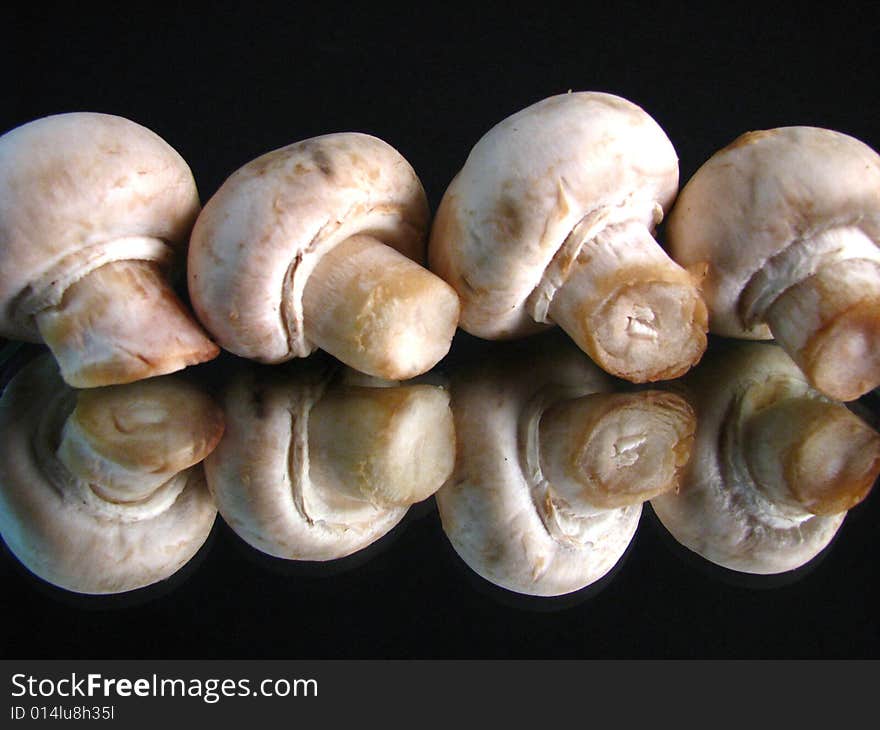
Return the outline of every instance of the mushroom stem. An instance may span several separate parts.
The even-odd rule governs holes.
[[[792,397],[781,401],[757,413],[749,419],[744,432],[744,452],[749,471],[758,486],[771,501],[805,510],[812,514],[827,515],[845,512],[865,498],[880,473],[880,435],[843,405],[822,399]]]
[[[632,222],[607,227],[580,248],[579,254],[571,263],[566,279],[550,303],[549,314],[595,362],[612,374],[634,382],[646,382],[677,377],[685,372],[701,358],[706,346],[707,310],[692,275],[673,261],[641,223]]]
[[[224,429],[223,412],[207,394],[189,383],[178,379],[156,378],[135,383],[80,391],[73,411],[65,422],[56,454],[69,472],[90,485],[93,492],[109,502],[128,503],[144,500],[176,474],[202,461],[216,446]]]
[[[843,401],[854,400],[880,384],[880,262],[863,259],[849,259],[826,264],[815,273],[785,290],[766,311],[765,318],[775,339],[800,367],[815,387],[832,398]]]
[[[219,353],[218,347],[207,338],[175,294],[157,264],[149,261],[116,261],[101,266],[69,286],[58,304],[34,314],[39,332],[57,360],[64,380],[73,387],[86,388],[131,382],[176,371],[213,358]]]
[[[696,424],[694,412],[684,399],[676,395],[659,391],[643,391],[634,393],[601,393],[561,402],[549,408],[542,416],[539,429],[540,463],[554,495],[579,512],[588,514],[598,509],[608,509],[638,504],[677,487],[681,470],[690,457]]]
[[[426,385],[414,385],[385,388],[342,386],[328,391],[313,407],[309,416],[309,475],[312,483],[330,502],[334,496],[366,502],[378,507],[408,506],[428,498],[440,487],[452,471],[455,455],[455,440],[448,393],[439,387]]]
[[[374,376],[395,380],[405,380],[427,371],[447,354],[458,323],[459,305],[455,291],[440,278],[377,239],[364,235],[356,235],[345,240],[323,255],[307,280],[303,294],[303,315],[306,338],[351,367]]]

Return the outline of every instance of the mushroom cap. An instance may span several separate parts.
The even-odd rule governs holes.
[[[52,115],[17,127],[0,137],[0,273],[0,332],[10,338],[40,342],[32,314],[59,301],[66,287],[96,268],[112,261],[134,259],[170,262],[175,250],[183,248],[201,206],[192,172],[181,156],[157,134],[134,122],[118,116],[87,112]]]
[[[741,427],[752,411],[745,393],[764,391],[764,399],[791,397],[823,398],[808,383],[798,367],[780,347],[772,343],[737,342],[696,367],[683,382],[687,383],[697,414],[697,428],[691,459],[684,473],[679,491],[652,498],[651,505],[660,520],[678,542],[717,565],[736,571],[757,574],[774,574],[794,569],[806,563],[828,545],[842,524],[845,514],[813,515],[777,504],[757,490],[741,455],[742,441]]]
[[[666,242],[673,259],[685,266],[707,263],[709,269],[701,287],[710,311],[710,329],[717,334],[748,339],[771,339],[768,326],[749,317],[750,302],[740,297],[753,277],[777,258],[783,275],[794,274],[801,279],[815,272],[816,265],[833,252],[817,251],[812,242],[819,234],[837,228],[856,227],[877,245],[880,240],[880,156],[866,144],[850,136],[822,128],[795,126],[746,133],[708,159],[684,186],[667,221]]]
[[[567,514],[552,503],[541,477],[527,466],[536,462],[530,451],[529,438],[545,409],[560,400],[612,390],[613,381],[569,341],[544,350],[538,359],[525,358],[499,366],[453,373],[452,402],[457,444],[456,465],[452,476],[435,495],[443,528],[455,551],[472,570],[491,583],[515,592],[535,596],[556,596],[579,590],[606,575],[620,559],[635,534],[641,514],[642,505],[600,510],[590,515]]]
[[[411,166],[394,148],[378,138],[360,133],[336,133],[301,141],[260,156],[232,174],[206,204],[194,227],[188,258],[189,292],[198,318],[225,349],[247,358],[272,364],[307,355],[316,348],[303,333],[302,292],[309,275],[326,250],[355,234],[371,235],[418,262],[422,261],[429,214],[425,191]]]
[[[0,532],[9,549],[28,570],[49,583],[72,592],[88,594],[120,593],[149,585],[171,576],[191,559],[206,541],[216,519],[216,509],[206,486],[202,467],[198,464],[180,472],[158,489],[155,496],[131,505],[103,503],[92,486],[75,479],[56,458],[54,453],[65,420],[75,407],[77,393],[63,382],[53,357],[42,355],[18,372],[4,392],[0,404]]]
[[[678,160],[671,142],[656,122],[637,105],[613,95],[596,92],[580,92],[553,96],[521,110],[496,125],[479,140],[442,198],[432,229],[429,250],[429,267],[458,291],[462,304],[461,328],[486,340],[517,337],[544,328],[529,313],[528,298],[541,282],[551,262],[576,224],[589,217],[596,233],[608,225],[638,220],[652,231],[676,196],[678,181]]]
[[[224,394],[226,429],[220,443],[204,463],[208,484],[223,519],[245,542],[264,553],[284,559],[324,561],[347,556],[370,545],[391,530],[405,515],[407,507],[381,507],[342,496],[330,505],[309,478],[309,413],[332,379],[333,372],[304,367],[268,374],[262,370],[245,370],[230,381]]]

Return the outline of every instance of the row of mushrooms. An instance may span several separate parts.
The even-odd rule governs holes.
[[[408,506],[434,494],[450,539],[463,558],[489,579],[521,593],[565,594],[605,575],[631,539],[644,501],[662,505],[655,510],[670,530],[696,551],[737,569],[771,572],[816,553],[810,525],[825,539],[873,483],[877,445],[807,467],[815,443],[834,453],[851,453],[838,437],[875,444],[838,401],[853,401],[880,385],[880,156],[857,139],[830,130],[796,126],[746,134],[708,160],[680,191],[676,149],[656,121],[629,100],[593,91],[546,98],[497,124],[475,145],[432,216],[415,170],[395,148],[362,132],[329,134],[275,149],[236,170],[203,206],[184,158],[154,132],[124,118],[96,113],[57,114],[21,126],[0,137],[0,336],[46,344],[52,355],[38,376],[23,377],[3,396],[4,431],[29,423],[41,434],[9,438],[0,473],[2,537],[38,576],[82,592],[120,592],[177,570],[203,538],[217,506],[236,532],[259,549],[280,557],[323,561],[361,549],[400,521]],[[717,457],[703,456],[690,400],[668,388],[615,395],[612,382],[641,385],[682,378],[705,356],[708,332],[739,339],[775,339],[795,386],[770,386],[738,403],[730,443],[762,456],[739,456],[732,475],[717,466]],[[304,392],[273,389],[267,370],[224,405],[224,418],[196,397],[192,412],[200,417],[178,423],[174,408],[190,397],[150,384],[217,357],[220,351],[274,367],[322,349],[366,381],[344,397],[329,389],[319,370]],[[696,497],[679,485],[687,464],[713,461],[699,488],[745,475],[786,506],[771,510],[783,530],[797,523],[801,558],[751,564],[703,548],[704,532],[715,534],[731,498]],[[478,338],[511,341],[558,325],[575,347],[571,376],[549,386],[550,352],[496,391],[477,377],[451,390],[414,381],[446,358],[458,328]],[[174,544],[176,557],[160,570],[137,553],[168,525],[199,524],[194,535]],[[40,469],[49,469],[51,492],[20,492],[21,479],[37,484],[25,457],[39,453]],[[814,421],[833,406],[840,425],[816,432],[789,425]],[[149,522],[132,541],[94,525]],[[730,551],[774,531],[748,523]],[[472,526],[485,516],[497,515],[505,526],[500,534]],[[234,456],[270,444],[274,454],[258,462]],[[176,476],[203,463],[207,486]],[[776,396],[811,405],[765,411]],[[169,426],[169,442],[153,444],[150,427]],[[156,448],[160,463],[145,467],[134,455]],[[50,407],[35,394],[45,381],[58,403]],[[515,483],[525,491],[511,502],[495,500]],[[504,449],[475,447],[486,439],[507,439]],[[20,527],[29,517],[46,523],[35,532]],[[146,427],[139,446],[118,445]],[[55,504],[80,517],[52,518]],[[765,508],[762,496],[732,501]],[[80,521],[90,526],[82,540],[71,525]],[[61,567],[49,565],[56,549],[66,555]],[[711,509],[714,517],[696,518],[687,510]],[[668,217],[663,245],[655,237]]]
[[[395,528],[413,505],[433,498],[447,540],[466,565],[491,584],[519,594],[545,597],[572,594],[606,577],[630,547],[647,503],[675,540],[712,563],[745,574],[777,574],[796,569],[814,559],[838,533],[848,511],[866,497],[880,473],[880,434],[852,409],[817,392],[787,353],[773,343],[737,343],[711,353],[688,375],[660,386],[635,387],[609,376],[566,338],[547,332],[523,347],[501,342],[443,373],[399,383],[368,377],[327,358],[272,368],[255,364],[233,366],[212,386],[193,376],[199,369],[119,385],[77,390],[64,383],[50,353],[42,353],[16,373],[0,401],[0,535],[20,562],[41,579],[70,591],[89,594],[120,593],[161,582],[185,566],[206,542],[218,515],[240,539],[261,553],[288,561],[332,561],[364,550]]]
[[[823,129],[792,126],[746,134],[707,160],[678,195],[679,174],[676,150],[660,126],[637,105],[611,94],[582,92],[549,97],[501,121],[478,141],[443,196],[432,222],[420,178],[399,152],[377,137],[359,133],[331,134],[300,141],[256,158],[232,174],[202,208],[191,170],[181,156],[156,134],[121,117],[90,113],[59,114],[26,124],[0,136],[0,335],[47,344],[59,362],[63,379],[76,388],[120,384],[175,371],[216,357],[220,349],[264,363],[278,363],[323,349],[359,372],[401,381],[429,371],[447,355],[457,327],[484,339],[515,339],[557,324],[607,373],[638,384],[681,376],[704,355],[707,330],[728,337],[777,340],[820,391],[840,401],[854,400],[880,384],[880,155],[853,137]],[[168,278],[184,259],[188,309]],[[665,247],[655,239],[656,227],[668,214]]]

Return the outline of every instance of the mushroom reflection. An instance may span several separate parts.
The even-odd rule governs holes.
[[[340,558],[364,549],[390,531],[404,516],[410,506],[431,496],[446,480],[454,463],[455,441],[448,394],[443,387],[418,383],[397,384],[361,377],[352,385],[342,369],[307,361],[280,368],[253,366],[237,374],[227,385],[223,398],[228,427],[220,444],[205,464],[208,482],[224,521],[249,545],[271,556],[293,560],[324,561]]]
[[[525,347],[495,346],[490,364],[461,368],[452,375],[453,410],[458,444],[455,472],[436,496],[443,528],[457,553],[476,573],[497,586],[530,596],[557,596],[580,590],[610,572],[634,537],[644,500],[676,487],[681,469],[689,457],[695,418],[685,399],[659,390],[617,392],[614,380],[596,366],[573,344],[558,337],[547,337],[538,352],[533,339]]]
[[[847,510],[866,497],[880,471],[880,435],[844,405],[828,399],[810,386],[804,374],[779,345],[766,343],[725,342],[681,383],[697,411],[698,425],[693,456],[678,492],[655,497],[651,504],[660,520],[678,542],[710,561],[731,570],[755,574],[775,574],[796,569],[811,560],[829,544],[841,526]]]
[[[207,539],[217,515],[199,464],[218,442],[223,430],[223,414],[209,396],[181,375],[170,375],[129,384],[76,391],[63,382],[56,362],[46,353],[27,364],[9,383],[0,402],[0,532],[9,549],[28,570],[57,587],[83,594],[115,594],[151,585],[174,574],[193,557]]]

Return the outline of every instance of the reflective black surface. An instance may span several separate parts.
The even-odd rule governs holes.
[[[115,19],[87,13],[54,17],[38,6],[13,10],[0,66],[8,78],[0,118],[2,131],[51,112],[89,110],[121,114],[152,128],[178,149],[194,171],[204,201],[237,166],[270,149],[317,134],[354,129],[378,135],[398,147],[420,174],[433,209],[474,142],[493,124],[530,103],[570,88],[610,91],[642,105],[665,128],[680,156],[682,183],[713,152],[744,131],[790,123],[832,127],[880,147],[880,102],[876,90],[874,30],[880,18],[873,4],[786,13],[729,8],[725,13],[685,5],[648,11],[638,5],[597,9],[456,15],[439,8],[384,14],[369,6],[313,7],[270,14],[251,6],[211,11],[134,9]],[[107,599],[79,598],[56,590],[30,577],[4,549],[0,562],[4,598],[0,653],[4,657],[334,658],[645,657],[874,657],[880,656],[880,608],[877,536],[880,502],[876,492],[850,512],[832,546],[796,573],[765,579],[717,570],[673,542],[648,507],[628,551],[606,580],[571,597],[533,601],[482,583],[458,558],[446,540],[433,501],[414,507],[392,532],[365,552],[334,564],[292,564],[265,557],[248,548],[219,518],[202,552],[168,583]],[[444,373],[480,354],[485,346],[460,332],[439,370]],[[219,389],[235,359],[225,356],[197,370],[209,387]],[[870,394],[852,407],[880,422],[878,398]],[[4,377],[34,350],[26,348],[4,365]]]
[[[399,525],[379,541],[352,556],[325,563],[281,560],[262,554],[243,542],[219,517],[209,540],[189,564],[167,581],[132,593],[103,597],[79,596],[53,587],[33,577],[4,549],[2,564],[9,619],[3,639],[9,656],[333,657],[610,656],[870,656],[877,646],[875,532],[879,512],[875,493],[851,511],[832,544],[803,568],[773,576],[746,575],[715,566],[676,543],[646,504],[634,541],[608,575],[582,590],[554,598],[529,597],[504,590],[480,578],[456,555],[443,531],[433,498],[413,506]],[[517,343],[488,344],[460,334],[449,358],[430,377],[440,381],[472,368],[514,360],[525,352],[552,349],[561,338],[554,332]],[[218,393],[229,375],[253,366],[227,355],[187,373]],[[36,620],[44,627],[35,637],[10,628]],[[871,395],[852,405],[866,415],[878,413]],[[22,361],[42,350],[26,346],[17,356]]]

